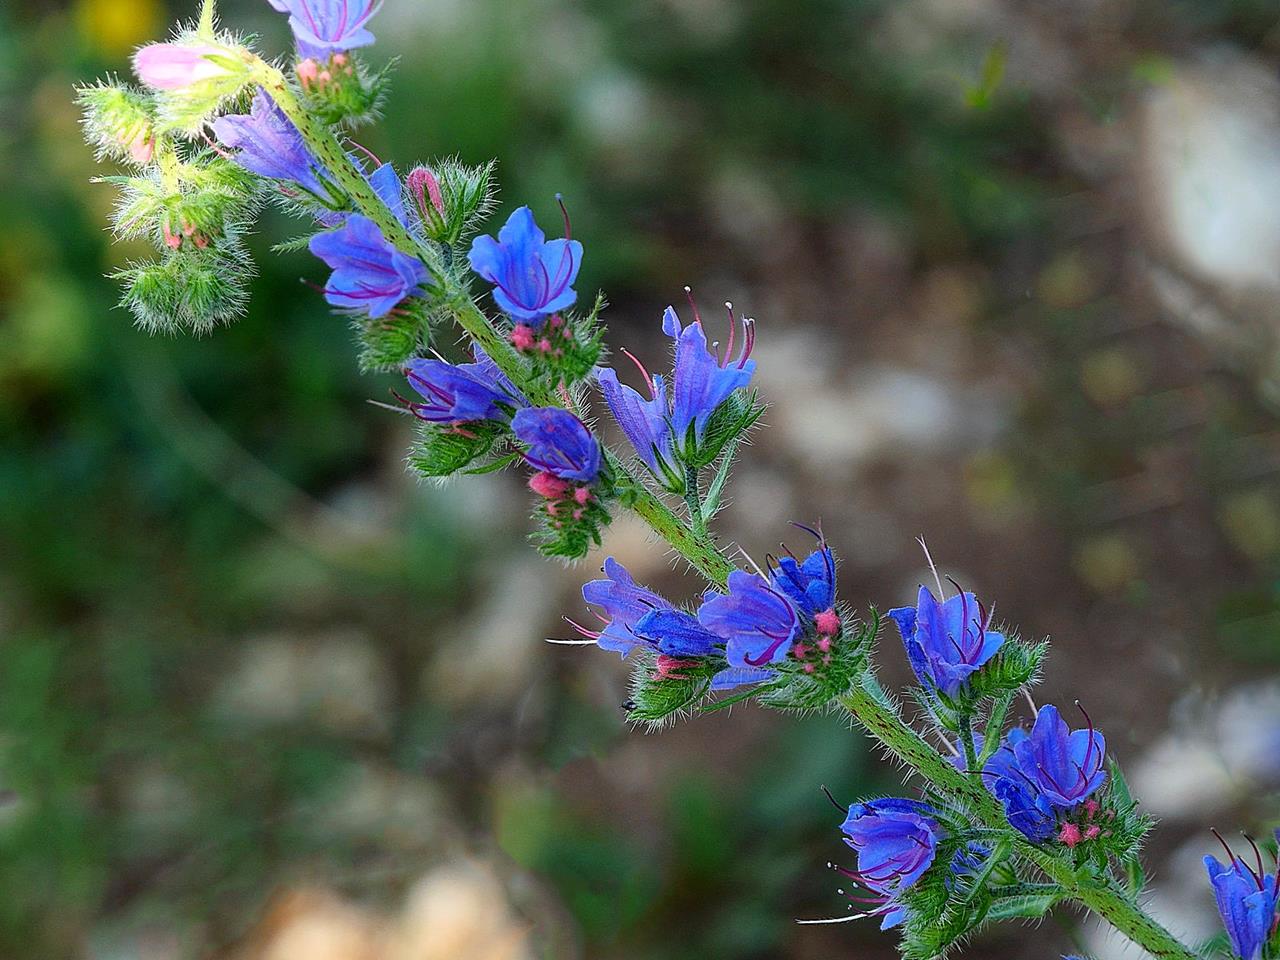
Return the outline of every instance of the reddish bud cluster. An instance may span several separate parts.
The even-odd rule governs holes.
[[[558,477],[548,472],[540,472],[533,475],[528,483],[530,489],[546,500],[545,509],[548,515],[553,518],[552,526],[558,529],[562,527],[565,519],[581,520],[593,496],[589,486],[577,484]]]
[[[555,314],[539,329],[525,323],[516,324],[510,336],[511,344],[521,353],[558,359],[563,356],[565,344],[571,334],[567,323],[560,314]]]
[[[805,672],[811,674],[815,672],[819,664],[826,666],[830,665],[833,640],[840,632],[841,622],[833,608],[814,615],[814,622],[817,638],[812,644],[801,641],[794,644],[790,654],[797,660],[803,662]]]
[[[1108,825],[1115,820],[1115,811],[1108,810],[1104,816],[1100,816],[1101,806],[1097,800],[1090,798],[1083,803],[1084,817],[1080,823],[1067,821],[1063,824],[1057,838],[1063,844],[1073,850],[1080,842],[1096,839],[1101,836],[1110,836],[1112,831],[1103,829],[1103,825],[1095,821],[1100,820]]]
[[[184,221],[176,231],[167,222],[162,225],[162,231],[165,244],[172,250],[177,250],[182,247],[184,240],[188,240],[200,249],[205,249],[209,243],[208,237],[199,231],[191,224]]]
[[[324,65],[315,59],[309,58],[299,61],[296,66],[296,72],[303,89],[309,92],[314,88],[323,89],[332,85],[336,90],[338,86],[336,77],[351,77],[354,71],[348,56],[343,53],[337,53]]]

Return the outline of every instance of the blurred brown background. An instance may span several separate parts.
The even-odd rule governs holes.
[[[564,192],[587,252],[578,290],[607,290],[612,343],[658,362],[660,310],[690,282],[706,305],[728,299],[759,320],[759,380],[772,411],[733,482],[723,535],[759,556],[788,534],[787,520],[821,520],[841,559],[840,592],[860,608],[906,602],[924,567],[915,539],[1026,636],[1055,639],[1044,700],[1085,702],[1161,826],[1152,840],[1156,910],[1193,939],[1212,931],[1211,899],[1197,863],[1210,826],[1268,828],[1280,812],[1280,488],[1280,11],[1267,0],[386,0],[370,59],[400,57],[385,122],[360,139],[402,169],[430,156],[499,157],[504,199],[554,223],[553,193]],[[132,329],[105,274],[137,253],[106,242],[110,192],[79,136],[71,86],[111,70],[195,6],[147,0],[9,1],[0,10],[0,782],[0,956],[105,960],[454,960],[894,957],[893,940],[868,924],[800,928],[792,920],[845,912],[826,862],[845,856],[821,783],[844,799],[898,788],[897,775],[836,718],[790,719],[742,707],[648,737],[621,724],[626,668],[606,653],[545,646],[592,570],[542,562],[524,543],[526,496],[514,475],[419,487],[404,472],[407,424],[364,401],[384,398],[393,378],[358,377],[348,331],[298,279],[321,275],[306,256],[267,253],[295,227],[268,213],[254,241],[261,272],[247,319],[202,341],[149,339]],[[999,930],[970,949],[987,957],[1117,956],[1122,944],[1066,912],[1041,928]],[[633,521],[619,521],[606,546],[643,579],[679,598],[698,592]],[[284,52],[288,29],[263,1],[224,2],[224,20]],[[880,660],[895,683],[907,675],[897,638],[885,634]]]

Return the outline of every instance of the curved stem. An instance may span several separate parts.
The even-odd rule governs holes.
[[[305,142],[359,209],[381,229],[386,239],[403,252],[423,260],[436,283],[438,298],[462,328],[537,405],[560,405],[551,387],[536,381],[521,357],[498,332],[468,294],[465,287],[441,268],[437,250],[414,237],[384,204],[330,130],[306,111],[279,70],[259,59],[253,64],[254,76],[299,130]],[[902,721],[868,673],[839,701],[873,737],[937,788],[966,802],[979,816],[983,825],[1008,835],[1011,831],[1001,807],[977,779],[958,771]],[[1106,879],[1078,876],[1071,863],[1018,837],[1014,848],[1074,898],[1100,915],[1155,957],[1171,960],[1199,960],[1196,956]],[[691,529],[606,448],[606,459],[618,480],[622,501],[648,523],[654,533],[711,582],[722,587],[734,566],[703,529]]]

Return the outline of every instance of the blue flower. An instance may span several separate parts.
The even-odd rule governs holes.
[[[333,55],[375,43],[375,37],[365,26],[382,4],[373,0],[267,0],[276,11],[289,14],[289,24],[294,34],[299,57],[326,60]]]
[[[841,828],[847,844],[857,852],[857,870],[841,871],[876,894],[878,905],[868,914],[883,917],[881,929],[890,929],[905,920],[906,910],[898,902],[898,897],[920,879],[936,859],[939,843],[944,835],[927,804],[907,799],[886,798],[852,805]]]
[[[583,598],[589,604],[602,610],[603,614],[597,614],[605,625],[602,631],[596,632],[574,624],[585,636],[595,639],[601,648],[617,652],[626,658],[636,647],[648,643],[636,634],[636,624],[648,614],[655,611],[672,609],[672,605],[657,593],[636,583],[627,570],[610,556],[603,565],[604,578],[587,582],[582,589]]]
[[[815,533],[819,538],[819,548],[811,553],[801,562],[789,555],[776,559],[776,570],[771,565],[770,578],[773,586],[785,595],[799,611],[811,620],[819,614],[832,609],[835,599],[835,566],[834,555],[821,536]]]
[[[1018,767],[1039,798],[1043,796],[1055,809],[1069,810],[1083,802],[1103,784],[1107,775],[1104,768],[1105,740],[1101,733],[1093,729],[1072,731],[1053,705],[1044,705],[1040,709],[1030,733],[1012,743],[1011,748]]]
[[[1059,813],[1075,809],[1105,782],[1105,738],[1094,729],[1071,731],[1054,706],[1045,704],[1038,712],[1036,721],[1030,732],[1020,728],[1012,729],[983,767],[982,778],[989,791],[1001,802],[1011,824],[1031,840],[1042,841],[1052,836],[1056,830]]]
[[[744,335],[739,357],[732,357],[732,333],[722,362],[709,350],[700,318],[685,329],[671,306],[664,313],[663,331],[675,341],[675,363],[671,391],[662,375],[653,375],[631,354],[644,379],[650,399],[620,382],[616,371],[605,367],[595,374],[607,406],[643,462],[668,489],[682,493],[685,481],[680,460],[691,458],[702,439],[706,424],[714,410],[737,389],[747,386],[756,366],[749,357],[754,345],[754,323],[743,320]]]
[[[664,313],[663,330],[676,341],[671,426],[677,451],[686,451],[702,440],[706,424],[711,415],[734,390],[748,386],[757,364],[750,357],[754,344],[754,323],[744,320],[744,340],[740,353],[736,358],[732,356],[732,325],[730,343],[726,347],[723,361],[710,350],[699,319],[683,329],[674,308],[669,306]]]
[[[621,383],[613,369],[603,368],[597,371],[596,378],[607,406],[640,458],[653,474],[664,481],[664,485],[678,489],[683,489],[684,478],[674,456],[670,423],[670,410],[666,383],[662,376],[654,375],[648,379],[650,399],[646,400],[639,392]]]
[[[493,295],[500,308],[514,319],[538,326],[545,316],[572,305],[577,298],[572,286],[578,273],[582,257],[582,243],[567,238],[547,241],[528,207],[524,206],[513,212],[495,240],[489,236],[479,236],[474,240],[469,256],[472,269],[485,280],[495,285]]]
[[[912,668],[920,682],[927,688],[935,689],[948,696],[953,696],[968,684],[969,677],[993,657],[1006,640],[1002,634],[987,629],[986,617],[974,594],[964,591],[940,604],[927,587],[920,586],[917,606],[892,609],[887,614],[898,626]]]
[[[425,402],[411,402],[406,405],[418,418],[428,422],[453,425],[475,421],[504,419],[508,412],[502,408],[527,406],[527,402],[523,396],[477,345],[474,349],[476,363],[452,364],[440,359],[415,358],[408,361],[404,371],[410,385],[424,398]]]
[[[335,191],[323,167],[308,149],[299,131],[263,89],[259,88],[253,100],[249,115],[223,115],[212,122],[214,133],[222,145],[237,152],[231,158],[241,167],[260,176],[291,182],[326,203],[336,205]]]
[[[801,632],[801,624],[795,608],[789,600],[759,575],[736,570],[729,574],[726,594],[709,589],[698,612],[698,618],[704,627],[724,639],[729,666],[737,671],[722,678],[720,683],[732,686],[729,680],[736,679],[738,683],[753,682],[770,678],[773,674],[767,666],[784,660]]]
[[[365,311],[373,319],[384,317],[407,298],[422,293],[422,287],[431,283],[425,266],[421,261],[398,250],[387,241],[379,227],[363,215],[351,214],[340,228],[315,235],[308,245],[312,253],[334,270],[325,289],[325,299],[333,306]]]
[[[1277,910],[1280,900],[1275,873],[1265,874],[1259,857],[1257,873],[1239,858],[1232,857],[1230,865],[1225,866],[1211,856],[1205,856],[1204,861],[1214,892],[1216,903],[1234,953],[1239,960],[1258,960],[1277,925]]]
[[[660,653],[679,658],[701,658],[711,655],[722,641],[718,636],[710,632],[692,615],[676,609],[654,609],[645,614],[635,625],[635,632],[638,637],[654,646]]]
[[[512,418],[512,431],[528,447],[523,457],[534,468],[565,480],[574,480],[586,483],[594,482],[600,471],[601,454],[598,442],[587,427],[574,415],[560,407],[523,408]]]

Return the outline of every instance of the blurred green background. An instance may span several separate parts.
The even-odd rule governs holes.
[[[1280,487],[1280,353],[1280,13],[1268,0],[386,0],[370,60],[400,57],[384,121],[360,139],[402,169],[431,156],[498,157],[506,207],[527,201],[550,224],[562,191],[587,252],[578,290],[609,292],[611,341],[657,361],[659,311],[690,282],[706,304],[729,299],[760,321],[761,386],[773,410],[735,481],[724,536],[760,556],[787,533],[786,520],[821,520],[841,559],[841,593],[860,608],[907,601],[924,565],[914,537],[1026,635],[1056,639],[1044,699],[1084,700],[1162,824],[1153,841],[1157,908],[1193,934],[1212,921],[1193,861],[1210,823],[1265,827],[1280,811]],[[138,252],[107,243],[110,190],[80,137],[71,87],[110,71],[195,6],[147,0],[8,0],[0,9],[0,904],[0,955],[14,958],[332,960],[893,957],[892,939],[867,924],[798,927],[792,920],[845,913],[828,860],[847,858],[820,783],[845,800],[899,785],[838,718],[787,719],[745,706],[650,736],[623,728],[626,668],[602,652],[549,647],[589,570],[541,562],[524,544],[526,497],[515,475],[420,487],[404,473],[407,424],[378,407],[394,378],[358,376],[349,331],[299,279],[321,278],[308,256],[267,254],[295,228],[269,212],[252,240],[259,268],[248,318],[203,340],[150,339],[133,329],[104,275]],[[1039,928],[997,932],[973,948],[988,957],[1112,956],[1117,944],[1066,914]],[[631,522],[619,522],[606,545],[640,577],[680,598],[698,591]],[[263,1],[227,0],[223,20],[283,52],[288,29]],[[901,651],[886,635],[881,658],[891,681],[906,679]]]

